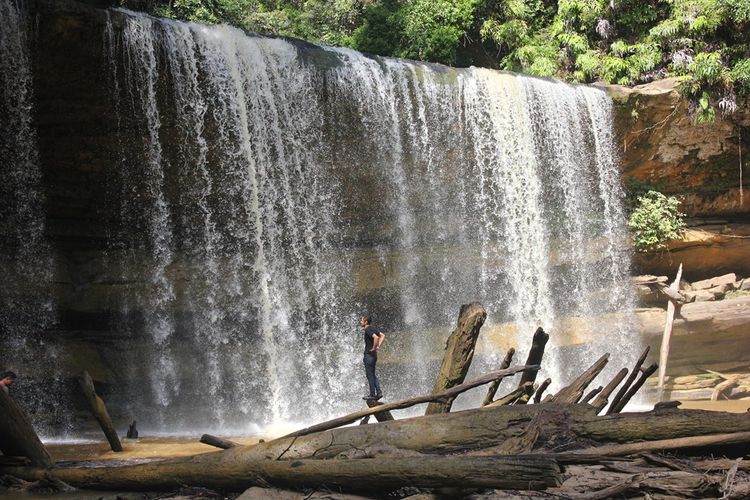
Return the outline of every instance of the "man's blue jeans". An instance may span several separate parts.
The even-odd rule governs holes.
[[[369,386],[369,395],[374,397],[382,393],[378,379],[375,373],[375,368],[377,360],[377,354],[368,352],[364,354],[363,362],[365,366],[365,370]]]

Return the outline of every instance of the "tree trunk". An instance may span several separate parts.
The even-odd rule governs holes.
[[[533,336],[531,348],[528,355],[526,365],[540,365],[543,357],[546,344],[549,340],[549,336],[540,326],[535,332]],[[534,382],[537,376],[538,370],[534,371],[525,372],[522,376],[519,382],[518,387],[524,386],[528,382]]]
[[[203,434],[200,439],[200,442],[208,445],[223,449],[227,449],[235,447],[240,445],[237,443],[227,440],[211,435],[207,434]]]
[[[126,467],[87,469],[69,476],[55,476],[66,482],[85,483],[90,487],[164,489],[181,483],[224,487],[248,480],[248,475],[256,473],[258,462],[282,460],[327,459],[389,446],[399,451],[431,454],[457,454],[498,446],[512,438],[524,435],[529,428],[540,435],[533,440],[538,448],[548,443],[552,446],[562,437],[566,443],[599,443],[606,444],[690,437],[720,433],[732,428],[738,433],[750,432],[750,414],[737,414],[696,410],[667,409],[656,411],[598,416],[585,405],[538,404],[506,406],[395,420],[374,425],[345,427],[303,436],[284,438],[251,446],[239,446],[223,451]],[[0,467],[0,472],[26,478],[36,474],[33,469],[18,467]],[[394,455],[382,459],[411,461],[419,458]],[[84,474],[83,478],[75,479],[75,474]]]
[[[585,390],[594,378],[601,372],[608,362],[609,353],[606,353],[572,383],[568,386],[560,390],[550,401],[558,403],[575,403],[581,399]]]
[[[610,445],[589,448],[580,450],[576,450],[570,453],[576,454],[580,453],[585,455],[594,453],[604,456],[624,456],[649,451],[672,450],[684,448],[693,448],[734,444],[750,443],[750,432],[736,432],[734,433],[714,434],[710,435],[685,437],[679,438]]]
[[[460,311],[456,327],[447,340],[444,357],[432,393],[438,393],[462,383],[469,369],[474,353],[476,342],[481,328],[486,318],[486,312],[483,306],[476,302],[470,304],[462,305]],[[452,398],[442,402],[431,402],[427,407],[425,415],[449,412],[452,405]]]
[[[613,413],[615,408],[626,393],[636,378],[642,365],[646,358],[650,350],[650,346],[646,346],[643,352],[635,364],[633,369],[628,377],[626,381],[617,393],[606,413],[609,414]]]
[[[489,387],[486,395],[481,406],[486,406],[492,402],[502,380],[502,378],[491,383]],[[506,354],[499,368],[501,370],[506,369],[509,367],[513,357],[515,353],[515,348],[511,347]]]
[[[622,381],[628,372],[628,368],[622,368],[615,376],[596,397],[591,403],[591,405],[595,410],[597,414],[600,413],[607,404],[609,396]]]
[[[194,485],[231,491],[241,491],[254,485],[290,486],[296,488],[329,488],[383,493],[407,485],[420,488],[438,488],[459,485],[463,488],[541,489],[561,485],[561,470],[553,457],[538,455],[527,456],[479,457],[448,456],[397,458],[390,457],[336,460],[263,460],[245,463],[223,463],[220,468],[198,468],[172,463],[156,463],[133,466],[108,468],[104,474],[102,468],[62,468],[49,470],[30,468],[14,471],[20,477],[35,480],[47,477],[61,480],[69,484],[90,489],[140,491],[177,489],[185,485]],[[228,452],[210,454],[223,456]]]
[[[106,407],[102,399],[96,394],[93,381],[87,371],[83,371],[79,379],[80,386],[89,404],[90,408],[106,437],[110,445],[111,449],[115,452],[122,452],[122,447],[118,435],[114,428],[110,417],[107,412]]]
[[[629,388],[627,392],[613,409],[613,413],[619,413],[626,405],[629,401],[637,392],[647,379],[650,376],[658,369],[658,365],[654,363],[642,371],[641,376],[633,386]]]
[[[382,411],[374,414],[374,415],[378,422],[390,421],[394,420],[394,418],[391,413],[392,412],[385,410],[387,411]],[[373,408],[384,405],[384,403],[378,401],[370,400],[365,400],[369,408]]]
[[[48,467],[53,465],[53,461],[47,450],[34,430],[30,419],[26,413],[9,394],[0,388],[0,450],[6,457],[16,456],[27,457],[33,466]]]

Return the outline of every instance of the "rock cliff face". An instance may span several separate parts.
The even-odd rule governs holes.
[[[682,209],[689,217],[746,216],[750,210],[750,196],[740,196],[740,158],[745,163],[750,155],[750,109],[747,101],[740,102],[736,113],[728,116],[718,115],[714,124],[696,125],[688,112],[688,104],[678,91],[678,79],[671,78],[632,88],[617,86],[608,87],[617,105],[617,127],[622,148],[623,176],[663,186],[663,192],[682,196],[683,202]],[[742,182],[745,192],[750,185],[749,175],[744,171]]]

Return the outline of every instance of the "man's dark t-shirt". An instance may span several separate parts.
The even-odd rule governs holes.
[[[378,335],[380,333],[379,329],[369,324],[364,330],[365,354],[369,353],[370,354],[376,355],[376,351],[371,351],[373,347],[374,335]]]

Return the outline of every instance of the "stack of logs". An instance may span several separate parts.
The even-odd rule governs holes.
[[[536,382],[548,337],[542,329],[536,330],[525,365],[511,367],[515,349],[510,349],[498,370],[466,382],[477,339],[487,314],[481,304],[473,303],[462,306],[456,327],[447,341],[444,359],[432,394],[392,403],[372,403],[366,409],[306,428],[267,442],[246,446],[204,435],[203,440],[220,447],[222,451],[123,467],[48,467],[0,466],[0,472],[29,480],[52,478],[79,487],[101,490],[136,491],[172,490],[188,485],[237,492],[251,487],[341,491],[374,497],[403,498],[416,491],[427,495],[449,491],[452,497],[495,498],[523,489],[525,498],[543,498],[552,493],[563,498],[680,497],[746,498],[750,494],[749,463],[738,460],[688,460],[657,454],[671,451],[717,453],[750,443],[750,415],[679,409],[676,402],[659,403],[651,412],[620,413],[657,366],[642,367],[649,349],[644,351],[630,372],[626,367],[605,384],[589,390],[589,386],[608,362],[607,353],[557,393],[544,395],[551,381]],[[488,383],[488,391],[481,408],[450,412],[452,403],[460,393]],[[425,416],[395,419],[391,412],[427,402]],[[520,374],[515,390],[496,398],[501,379]],[[379,423],[366,424],[373,415]]]

